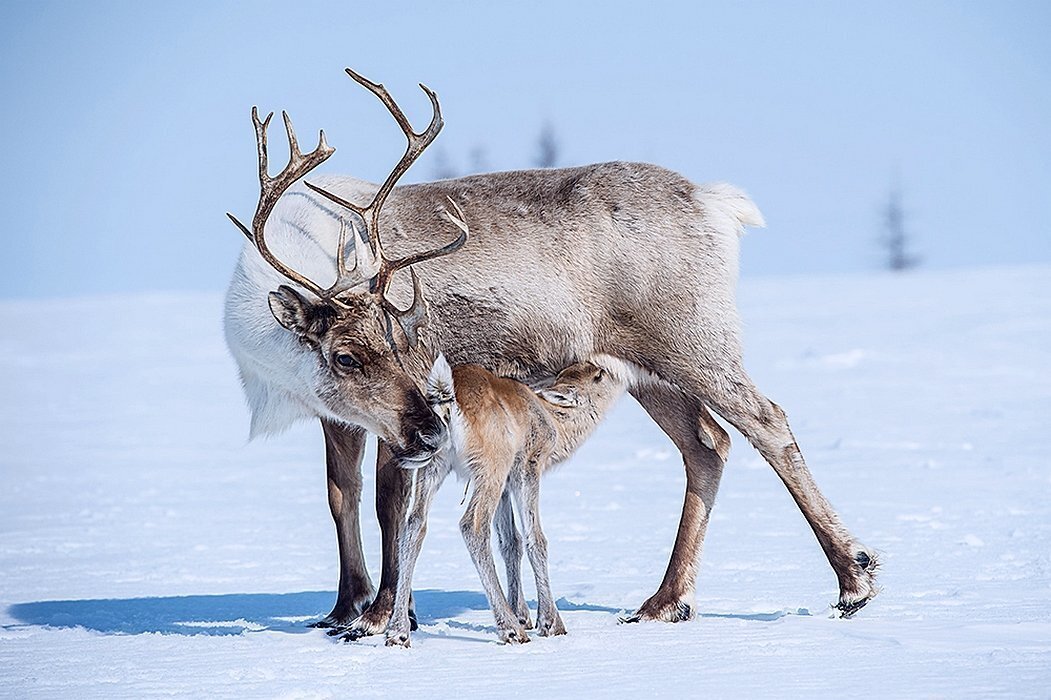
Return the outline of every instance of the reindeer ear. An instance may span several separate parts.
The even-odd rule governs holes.
[[[280,285],[277,291],[272,291],[268,296],[269,307],[275,318],[282,327],[300,336],[306,336],[310,328],[311,308],[310,302],[292,288],[286,285]]]
[[[446,358],[443,353],[439,353],[431,369],[428,380],[429,385],[445,384],[451,386],[453,382],[452,370]]]
[[[549,403],[558,406],[566,408],[574,408],[580,405],[579,398],[575,389],[570,389],[564,392],[553,389],[542,389],[537,392],[540,397]]]

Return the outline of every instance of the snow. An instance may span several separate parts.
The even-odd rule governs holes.
[[[550,544],[552,585],[570,635],[512,648],[498,645],[481,588],[456,528],[463,488],[450,480],[436,503],[415,582],[421,626],[410,650],[386,649],[379,639],[340,645],[305,623],[328,611],[337,577],[335,540],[326,505],[321,430],[308,424],[270,441],[246,443],[247,418],[233,365],[222,342],[218,295],[162,295],[0,303],[0,442],[0,695],[15,697],[273,697],[509,695],[712,696],[1046,697],[1051,683],[1051,332],[1051,267],[889,275],[742,280],[740,297],[749,366],[758,385],[787,410],[816,479],[860,539],[883,554],[882,593],[852,621],[830,618],[836,582],[812,534],[774,474],[738,434],[707,539],[698,585],[698,619],[685,624],[618,624],[618,615],[640,604],[658,586],[673,542],[685,479],[675,450],[635,403],[624,401],[573,460],[545,480],[542,506]],[[379,565],[371,476],[366,481],[364,529],[369,564]]]

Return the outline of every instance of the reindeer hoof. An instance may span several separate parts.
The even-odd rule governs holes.
[[[850,601],[841,601],[834,608],[839,611],[839,617],[843,619],[848,619],[851,617],[867,604],[871,599],[871,597]]]
[[[348,604],[339,599],[330,613],[322,619],[308,624],[312,628],[328,629],[335,628],[345,628],[362,615],[365,610],[370,606],[372,599],[371,593]]]
[[[348,627],[360,615],[340,616],[329,616],[309,624],[311,628],[328,630],[328,634],[332,635]]]
[[[355,642],[368,635],[360,630],[348,627],[331,629],[327,633],[329,636],[334,637],[345,643]]]
[[[634,613],[619,620],[623,623],[633,623],[645,621],[677,622],[688,621],[693,617],[693,611],[690,603],[680,600],[665,602],[659,602],[656,596],[648,600]]]
[[[309,624],[310,627],[318,629],[332,629],[345,628],[361,615],[361,610],[355,610],[344,614],[338,613],[334,611],[324,618]]]
[[[855,553],[854,560],[855,564],[852,568],[853,580],[851,585],[841,588],[840,598],[835,607],[841,618],[847,619],[851,617],[864,607],[880,591],[876,584],[875,575],[879,568],[879,560],[872,554],[864,550],[860,550]]]
[[[328,636],[336,637],[345,642],[354,642],[364,637],[382,633],[387,629],[390,617],[389,613],[375,613],[371,611],[367,611],[349,624],[338,628],[334,628],[327,631]]]

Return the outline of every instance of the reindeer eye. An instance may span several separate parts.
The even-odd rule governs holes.
[[[338,353],[335,357],[336,363],[344,367],[356,369],[361,369],[363,366],[361,362],[353,355],[345,353]]]

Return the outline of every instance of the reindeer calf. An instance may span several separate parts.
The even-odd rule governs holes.
[[[550,591],[546,541],[539,518],[539,481],[544,472],[568,458],[592,432],[610,406],[626,390],[626,381],[615,373],[591,363],[574,364],[561,372],[551,387],[536,391],[519,382],[496,376],[478,365],[461,365],[451,369],[443,355],[438,357],[428,379],[427,400],[446,427],[440,449],[427,460],[403,461],[401,466],[416,470],[408,521],[399,538],[399,576],[393,613],[387,632],[387,645],[409,646],[409,608],[413,571],[425,536],[427,515],[435,492],[453,469],[474,488],[459,526],[480,576],[502,640],[509,643],[528,643],[529,614],[521,584],[522,537],[515,523],[511,499],[517,505],[524,532],[525,547],[536,581],[538,596],[537,630],[545,637],[566,633]],[[495,514],[500,551],[507,569],[507,596],[502,592],[497,575],[489,536]]]

